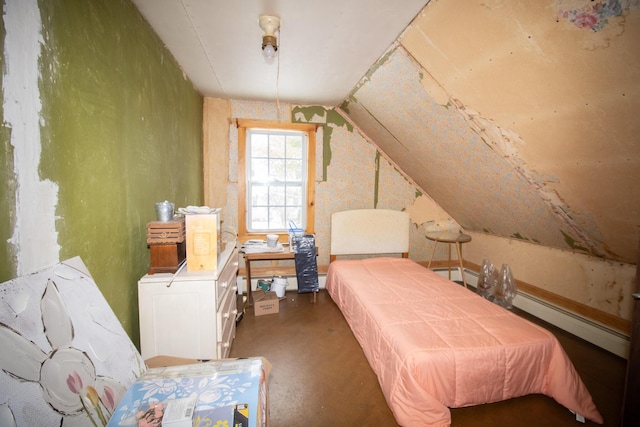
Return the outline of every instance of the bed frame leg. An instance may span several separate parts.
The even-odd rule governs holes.
[[[571,410],[570,410],[575,416],[577,421],[584,424],[586,421],[585,417]]]

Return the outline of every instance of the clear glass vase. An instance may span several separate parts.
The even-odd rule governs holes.
[[[478,279],[476,292],[484,298],[489,300],[493,300],[495,288],[497,283],[498,274],[493,264],[487,259],[483,259],[481,268]]]
[[[511,309],[513,306],[513,300],[517,294],[517,288],[510,268],[508,264],[503,264],[500,272],[497,286],[495,292],[495,302],[507,309]]]

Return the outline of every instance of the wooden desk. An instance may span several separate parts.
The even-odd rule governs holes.
[[[246,306],[253,306],[251,280],[251,262],[256,261],[267,261],[290,260],[295,260],[295,254],[289,251],[288,246],[285,246],[283,252],[274,252],[254,253],[246,254],[248,253],[243,253],[245,261],[246,279],[247,299],[245,303]],[[278,267],[273,267],[274,272],[277,273]],[[314,292],[314,304],[316,301],[316,292]],[[316,246],[316,255],[318,251]]]
[[[464,243],[471,241],[471,236],[460,233],[449,231],[426,233],[427,238],[435,242],[431,254],[427,268],[430,268],[437,244],[440,242],[448,244],[448,254],[449,264],[448,269],[449,275],[448,277],[451,281],[451,245],[455,244],[463,282],[465,288],[467,287],[461,253],[462,253],[461,246]]]

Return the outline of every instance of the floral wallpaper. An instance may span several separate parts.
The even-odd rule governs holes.
[[[636,8],[640,2],[640,0],[622,0],[582,1],[561,0],[559,3],[560,9],[560,17],[567,20],[580,28],[589,29],[595,32],[602,30],[605,26],[609,24],[609,18],[617,17],[626,13],[632,8]]]

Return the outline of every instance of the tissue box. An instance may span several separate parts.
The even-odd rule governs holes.
[[[252,293],[254,304],[254,315],[258,316],[270,314],[274,314],[279,312],[279,300],[275,292],[265,291],[258,289]]]

